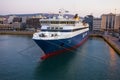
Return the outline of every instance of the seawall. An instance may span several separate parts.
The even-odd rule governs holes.
[[[36,32],[31,31],[0,31],[0,34],[13,35],[34,35],[32,34]]]

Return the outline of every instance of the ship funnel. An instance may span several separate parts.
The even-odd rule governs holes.
[[[79,18],[78,14],[74,14],[76,15],[72,18],[78,21],[79,19],[80,21],[80,16]]]

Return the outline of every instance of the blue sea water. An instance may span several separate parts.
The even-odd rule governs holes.
[[[43,61],[39,58],[44,54],[40,52],[40,48],[35,43],[32,39],[32,36],[12,35],[0,35],[0,80],[120,80],[120,75],[119,77],[120,71],[120,57],[104,40],[100,38],[89,38],[85,43],[75,50],[73,51],[60,54]]]

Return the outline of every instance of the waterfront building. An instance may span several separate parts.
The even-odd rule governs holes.
[[[101,18],[94,18],[93,21],[93,31],[100,31],[101,27]]]
[[[26,21],[27,28],[36,28],[40,27],[40,21],[39,23],[40,18],[28,18]]]
[[[3,24],[8,24],[8,16],[5,16],[3,22]]]
[[[13,29],[10,24],[0,24],[0,30],[12,30]]]
[[[43,16],[39,14],[34,17],[36,18],[43,18]]]
[[[109,14],[103,14],[102,17],[101,26],[101,30],[113,31],[115,29],[114,24],[115,26],[115,17],[116,15],[111,13]]]
[[[15,22],[11,24],[14,29],[20,29],[21,27],[21,23],[19,22]]]
[[[22,28],[22,24],[19,22],[14,22],[10,24],[0,24],[0,30],[20,30]]]
[[[3,24],[3,20],[4,19],[0,18],[0,24]]]
[[[110,13],[111,14],[103,14],[102,17],[101,26],[101,30],[113,31],[118,32],[118,31],[120,27],[120,15],[116,14],[118,15],[114,14]]]
[[[6,17],[2,16],[0,16],[0,24],[5,24],[6,22]]]
[[[118,15],[116,15],[115,18],[115,27],[114,25],[115,31],[119,32],[120,26],[120,14]]]
[[[14,17],[12,22],[22,22],[22,18],[20,17]]]
[[[93,15],[87,15],[84,19],[84,21],[88,23],[89,25],[89,30],[92,31],[93,29]]]
[[[10,25],[13,21],[14,17],[17,17],[15,16],[9,16],[8,21],[8,22]]]
[[[23,18],[22,16],[22,23],[26,23],[27,17],[28,16],[24,16]]]

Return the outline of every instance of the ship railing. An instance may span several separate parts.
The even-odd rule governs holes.
[[[75,24],[47,24],[47,26],[75,26]],[[45,23],[45,25],[46,25],[46,24]]]

